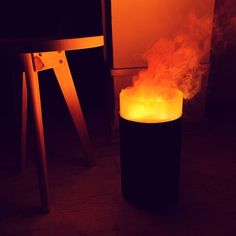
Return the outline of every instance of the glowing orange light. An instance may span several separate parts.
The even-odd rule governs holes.
[[[201,62],[205,59],[209,50],[210,40],[210,28],[211,20],[208,18],[200,18],[190,13],[188,17],[188,22],[183,26],[184,30],[171,37],[162,38],[158,39],[154,45],[142,55],[147,63],[147,68],[140,71],[138,75],[134,77],[133,85],[122,90],[120,94],[120,114],[123,118],[134,121],[148,123],[156,123],[169,121],[177,119],[182,116],[183,98],[187,100],[192,99],[201,89],[201,85],[202,75],[205,69],[201,66]]]
[[[126,89],[121,91],[120,96],[120,116],[125,119],[137,122],[148,123],[160,123],[169,121],[177,119],[182,116],[183,97],[183,93],[179,90],[175,89],[163,89],[166,91],[162,91],[163,94],[155,97],[135,96],[130,90]]]

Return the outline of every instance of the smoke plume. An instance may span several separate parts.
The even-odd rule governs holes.
[[[137,97],[140,99],[150,100],[167,99],[171,97],[171,93],[168,93],[168,88],[175,88],[182,91],[186,100],[191,99],[200,91],[201,87],[202,75],[204,74],[205,70],[201,64],[208,59],[211,39],[211,31],[212,19],[206,17],[202,18],[197,17],[196,15],[190,14],[182,28],[176,35],[168,38],[159,38],[156,42],[143,56],[147,63],[147,69],[142,70],[138,75],[134,77],[132,86],[125,89],[122,92],[132,96],[133,98]]]

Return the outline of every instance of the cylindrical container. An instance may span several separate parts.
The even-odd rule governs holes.
[[[120,130],[120,146],[121,168],[121,173],[122,193],[124,198],[131,204],[140,208],[147,209],[155,209],[168,208],[174,206],[177,202],[178,198],[181,148],[181,132],[182,110],[182,102],[183,98],[181,92],[177,90],[173,90],[174,96],[164,101],[159,100],[150,105],[150,100],[146,105],[141,101],[131,99],[124,94],[120,93],[120,116],[119,120]],[[137,111],[137,107],[144,107],[141,112],[142,116]],[[142,114],[146,108],[148,116]],[[131,112],[133,108],[137,115]],[[150,109],[148,112],[148,105]]]

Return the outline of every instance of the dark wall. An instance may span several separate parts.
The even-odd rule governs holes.
[[[216,0],[215,18],[215,22],[213,32],[211,63],[212,64],[210,74],[208,90],[208,115],[212,118],[222,118],[225,116],[236,117],[235,106],[236,108],[236,75],[235,71],[236,65],[236,2],[233,0]]]
[[[78,0],[50,1],[46,0],[34,1],[29,1],[23,0],[15,1],[9,0],[11,1],[1,1],[0,7],[1,11],[0,18],[0,37],[47,37],[45,38],[83,36],[101,34],[101,23],[100,19],[101,15],[101,7],[100,0],[84,0],[82,1]]]

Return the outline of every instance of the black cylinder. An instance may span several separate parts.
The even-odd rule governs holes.
[[[178,200],[181,151],[181,130],[182,118],[162,123],[143,123],[130,121],[121,117],[119,118],[120,132],[120,147],[121,169],[121,177],[122,193],[127,202],[137,207],[145,209],[161,209],[175,206]]]

